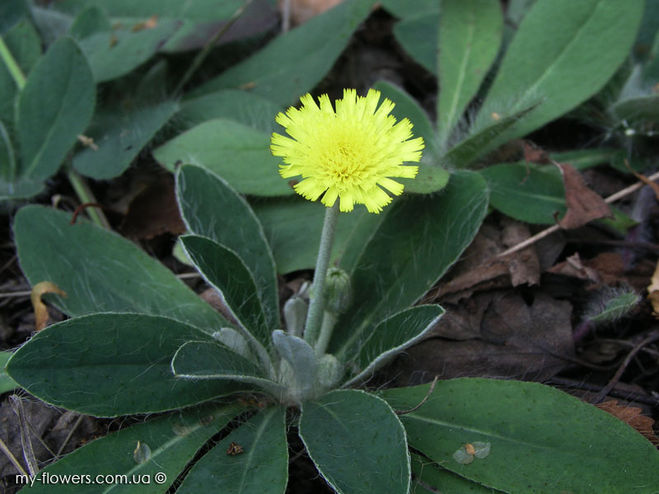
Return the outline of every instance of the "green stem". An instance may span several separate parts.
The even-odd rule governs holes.
[[[83,204],[88,203],[97,203],[96,199],[84,180],[78,173],[69,166],[67,168],[67,176],[78,197]],[[111,230],[111,226],[102,211],[90,206],[86,211],[93,222],[102,228],[109,230]]]
[[[184,86],[188,83],[192,76],[207,57],[214,46],[230,28],[240,17],[252,0],[249,0],[236,10],[232,16],[206,44],[202,50],[196,56],[188,69],[183,76],[172,93],[176,96],[181,92]]]
[[[326,209],[318,254],[310,297],[310,302],[305,327],[304,338],[309,344],[313,346],[318,337],[324,310],[324,286],[332,248],[334,233],[339,211],[339,203],[337,199],[333,207]]]
[[[315,354],[319,357],[325,354],[333,330],[337,320],[337,315],[329,311],[325,311],[320,331],[320,335],[317,342],[315,346]]]
[[[19,90],[22,90],[26,82],[26,78],[15,59],[1,37],[0,38],[0,57],[4,63],[8,70],[10,74],[13,78]]]

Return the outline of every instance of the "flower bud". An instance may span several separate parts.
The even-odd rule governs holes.
[[[308,309],[308,304],[303,298],[297,295],[294,295],[285,302],[283,312],[286,328],[289,333],[296,336],[300,336],[302,335]]]
[[[350,277],[345,271],[339,268],[332,267],[328,269],[325,284],[325,310],[336,314],[340,314],[346,311],[352,302],[352,289]]]
[[[318,363],[317,379],[318,385],[322,388],[326,389],[334,387],[340,380],[343,375],[344,371],[343,365],[341,363],[334,355],[328,354],[324,354],[320,359]]]

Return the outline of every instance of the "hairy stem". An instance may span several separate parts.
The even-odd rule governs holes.
[[[325,311],[320,331],[320,335],[317,342],[315,346],[315,354],[319,357],[325,354],[331,335],[337,320],[337,315],[329,311]]]
[[[323,316],[324,308],[324,286],[331,253],[336,223],[339,211],[339,203],[337,200],[333,207],[326,209],[318,254],[310,297],[310,302],[305,327],[304,338],[309,344],[313,346],[318,337]]]
[[[72,167],[68,166],[67,177],[78,197],[83,204],[88,204],[97,202],[93,194],[87,185],[85,181]],[[87,208],[87,212],[92,222],[104,229],[111,230],[111,227],[103,212],[94,208]]]

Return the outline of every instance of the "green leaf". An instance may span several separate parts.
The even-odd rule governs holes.
[[[435,164],[429,164],[425,158],[419,164],[419,169],[415,179],[398,179],[405,187],[405,192],[416,194],[428,194],[440,191],[447,185],[450,178],[450,173],[444,168]],[[428,160],[433,159],[428,157]]]
[[[468,493],[485,494],[499,492],[481,485],[459,476],[447,470],[442,468],[418,455],[412,454],[413,490],[414,494],[433,494],[440,492],[443,494],[464,494]]]
[[[183,344],[176,352],[171,363],[172,372],[176,377],[194,380],[231,380],[259,386],[278,397],[283,391],[282,387],[267,379],[263,370],[250,360],[213,341],[191,341]]]
[[[180,211],[188,229],[192,233],[207,237],[227,247],[236,253],[244,263],[254,279],[268,329],[279,327],[279,301],[274,259],[261,224],[247,202],[241,197],[221,178],[202,168],[184,165],[177,174],[177,197]]]
[[[411,446],[445,468],[481,484],[511,493],[548,492],[600,492],[613,493],[644,492],[659,484],[659,453],[650,442],[629,426],[607,413],[574,397],[547,386],[535,383],[481,379],[455,379],[438,383],[426,402],[416,410],[401,416]],[[388,390],[381,394],[394,409],[411,409],[427,396],[429,385]],[[452,455],[464,445],[475,441],[490,442],[490,454],[469,464],[459,464]]]
[[[351,360],[379,322],[393,314],[412,305],[425,294],[458,258],[475,236],[487,211],[488,195],[486,183],[480,176],[472,172],[461,172],[452,175],[448,185],[440,194],[429,196],[415,196],[397,202],[390,207],[378,229],[364,248],[352,275],[352,280],[356,301],[353,307],[337,323],[330,345],[330,352],[343,360]]]
[[[19,178],[18,180],[11,182],[7,182],[1,179],[0,180],[0,200],[21,199],[29,199],[42,192],[45,187],[44,181],[38,180],[34,180],[23,178]]]
[[[375,493],[408,494],[410,485],[410,464],[405,433],[400,421],[391,408],[380,398],[360,390],[339,390],[328,393],[316,401],[303,403],[299,427],[299,433],[311,458],[319,472],[335,491],[341,494],[371,494]]]
[[[91,5],[82,10],[73,22],[69,30],[69,35],[78,41],[80,41],[88,37],[99,33],[112,31],[112,24],[104,10],[96,6]]]
[[[78,135],[83,133],[90,121],[94,109],[95,99],[95,88],[91,72],[84,56],[74,41],[65,37],[55,42],[33,69],[19,97],[17,111],[17,132],[22,163],[21,172],[23,176],[35,179],[46,179],[55,173],[68,152],[75,143]]]
[[[21,20],[12,26],[2,37],[9,52],[16,62],[23,75],[27,76],[41,56],[41,40],[36,30],[30,21],[26,18]],[[0,63],[0,119],[9,129],[13,129],[15,117],[15,109],[17,97],[19,93],[17,83],[6,67],[5,63]],[[0,2],[0,10],[6,3],[10,4],[17,2]],[[0,24],[4,21],[0,11]]]
[[[629,291],[616,294],[607,300],[605,299],[601,301],[594,314],[587,314],[587,319],[596,324],[614,322],[625,316],[641,301],[641,297],[634,290]],[[601,307],[604,302],[605,306]]]
[[[215,0],[187,0],[183,3],[179,0],[144,0],[137,2],[130,0],[60,0],[49,6],[48,12],[54,12],[57,8],[59,16],[63,12],[70,14],[80,13],[85,7],[91,6],[98,7],[107,12],[115,24],[125,25],[131,28],[142,23],[153,16],[157,17],[158,22],[177,22],[178,30],[160,47],[161,51],[188,51],[201,47],[217,29],[222,27],[221,21],[227,21],[242,7],[246,4],[246,0],[224,0],[219,3]],[[256,7],[263,10],[263,5]]]
[[[14,354],[7,365],[8,374],[30,393],[51,404],[87,414],[106,417],[137,413],[149,413],[175,409],[200,403],[207,400],[245,389],[246,388],[226,381],[189,380],[176,378],[171,372],[171,361],[177,349],[187,341],[210,341],[210,337],[197,328],[168,318],[137,314],[104,313],[78,317],[51,326],[38,333]]]
[[[435,5],[434,7],[424,11],[417,11],[416,15],[406,17],[402,20],[394,25],[393,32],[397,41],[410,56],[430,72],[437,75],[437,51],[438,27],[440,20],[440,14]]]
[[[258,130],[230,120],[217,119],[205,122],[183,133],[156,149],[153,154],[156,160],[173,172],[178,163],[198,165],[220,175],[240,193],[264,196],[273,196],[292,195],[294,191],[278,172],[279,159],[271,155],[270,148],[270,134]]]
[[[119,27],[107,31],[97,32],[79,40],[80,47],[89,61],[95,82],[99,83],[115,79],[128,73],[145,62],[154,55],[165,42],[175,33],[179,26],[176,21],[159,19],[155,27],[134,30],[132,26]]]
[[[285,492],[288,479],[288,448],[286,438],[285,407],[274,407],[262,411],[234,430],[194,465],[177,491],[178,494],[196,494],[210,490],[224,494],[276,494]]]
[[[425,110],[407,93],[402,89],[386,81],[378,81],[373,86],[373,88],[380,91],[383,97],[388,98],[396,104],[392,112],[398,121],[406,117],[413,125],[413,133],[415,137],[422,137],[426,146],[424,153],[425,158],[428,154],[436,158],[441,156],[436,134],[432,124]],[[409,185],[406,184],[406,191],[415,182],[411,180]]]
[[[19,386],[7,373],[5,367],[7,363],[13,352],[9,351],[2,351],[0,354],[0,394],[7,393],[5,392],[11,391]]]
[[[101,7],[112,17],[123,19],[143,20],[155,15],[159,18],[190,19],[201,21],[224,19],[230,17],[245,0],[225,0],[219,4],[214,0],[188,0],[182,3],[178,0],[142,0],[138,3],[131,0],[59,0],[55,7],[63,12],[74,13],[89,5]]]
[[[73,18],[51,8],[42,7],[32,4],[31,11],[33,20],[45,44],[49,46],[62,37],[67,35],[69,29],[73,22]],[[59,1],[55,3],[59,6]]]
[[[6,32],[3,38],[7,47],[22,73],[27,76],[38,61],[42,54],[42,41],[34,25],[30,22],[29,18],[25,18],[13,26],[10,30]],[[13,114],[14,110],[13,104],[11,109]],[[3,71],[5,68],[3,63]]]
[[[12,28],[16,24],[29,15],[29,7],[25,0],[5,0],[0,3],[0,35],[4,36],[5,32]]]
[[[116,177],[125,171],[134,159],[160,129],[165,125],[178,109],[177,103],[173,101],[166,101],[156,105],[133,109],[127,112],[117,108],[97,113],[86,136],[93,138],[99,149],[86,148],[75,155],[73,162],[74,167],[82,174],[98,180]]]
[[[0,32],[4,31],[3,27],[6,17],[8,30],[2,34],[2,38],[9,52],[23,75],[27,76],[41,55],[41,41],[36,30],[27,18],[20,19],[23,14],[21,8],[15,13],[19,16],[15,18],[7,9],[12,10],[12,3],[15,7],[19,2],[11,0],[0,2]],[[0,62],[0,119],[8,128],[12,128],[15,120],[15,109],[16,97],[19,92],[16,80],[11,74],[4,62]]]
[[[368,15],[374,2],[373,0],[346,0],[339,5],[276,38],[259,51],[242,62],[234,66],[191,93],[192,98],[221,89],[235,89],[248,88],[249,91],[282,105],[294,104],[299,96],[311,90],[331,68],[347,44],[353,32]]]
[[[177,119],[185,130],[209,120],[218,119],[231,120],[265,133],[269,134],[276,130],[281,133],[279,125],[275,121],[275,117],[281,110],[281,106],[262,97],[245,91],[228,89],[218,91],[192,99],[184,100],[181,105],[181,110],[177,115]]]
[[[139,494],[162,494],[174,481],[199,449],[231,420],[243,410],[239,405],[228,405],[221,407],[201,407],[172,414],[125,428],[89,443],[40,471],[41,475],[62,476],[89,476],[92,480],[98,475],[125,475],[130,482],[139,483]],[[126,494],[135,492],[135,485],[117,483],[109,484],[99,490],[99,485],[91,483],[80,483],[75,486],[75,494],[95,494],[99,493]],[[37,481],[29,490],[35,493],[69,494],[73,491],[70,483],[41,483]],[[147,452],[146,461],[138,462],[135,453],[138,449]],[[155,474],[166,474],[164,478]]]
[[[275,259],[278,272],[284,274],[303,269],[313,269],[318,251],[318,243],[320,239],[325,209],[321,204],[308,201],[299,197],[254,201],[253,206],[256,214],[261,222]],[[364,208],[358,208],[347,214],[342,214],[337,224],[332,252],[332,263],[343,257],[348,240],[363,218],[371,216]],[[358,241],[363,242],[362,235]]]
[[[446,153],[442,159],[442,163],[451,167],[464,167],[473,163],[487,151],[489,143],[503,133],[537,106],[537,104],[525,109],[513,115],[501,118],[496,112],[492,113],[489,121],[481,121],[481,127],[472,127],[468,136],[453,147]]]
[[[598,165],[610,163],[624,151],[612,148],[596,148],[592,149],[587,149],[563,152],[553,153],[549,154],[550,159],[562,163],[568,163],[578,170],[584,170]]]
[[[350,385],[365,380],[370,376],[380,367],[385,364],[396,355],[423,339],[428,332],[444,314],[444,309],[437,305],[420,305],[400,312],[380,322],[371,333],[359,350],[356,360],[357,368],[361,371],[344,385]]]
[[[508,140],[523,136],[566,113],[599,91],[613,74],[628,54],[633,43],[643,12],[643,0],[633,0],[622,3],[616,0],[538,0],[524,18],[503,59],[497,75],[483,105],[476,124],[488,119],[493,111],[500,112],[504,116],[511,115],[540,100],[538,107],[487,145],[486,150],[491,150]]]
[[[408,17],[412,17],[417,15],[419,11],[424,11],[438,8],[437,7],[437,0],[417,0],[412,3],[406,1],[396,0],[383,0],[378,2],[389,12],[396,17],[403,19]]]
[[[208,238],[194,235],[186,235],[181,237],[182,246],[190,259],[195,265],[206,281],[217,290],[240,325],[254,335],[259,342],[267,347],[270,339],[270,329],[267,324],[254,280],[246,266],[237,254],[224,246]]]
[[[14,236],[21,268],[32,285],[42,281],[51,281],[67,293],[68,297],[49,296],[61,310],[71,316],[100,312],[133,312],[166,316],[198,327],[209,332],[220,327],[229,325],[223,317],[202,300],[160,263],[150,257],[128,240],[79,219],[75,225],[70,225],[71,215],[66,213],[39,206],[25,206],[16,214],[14,225]]]
[[[301,397],[308,396],[313,390],[316,380],[318,367],[314,349],[303,339],[280,330],[275,330],[272,335],[273,343],[280,357],[289,364],[293,375],[296,387],[288,390],[294,395],[292,397],[295,401]]]
[[[16,162],[12,142],[6,128],[0,120],[0,179],[4,182],[10,183],[14,181],[16,169]]]
[[[643,123],[644,121],[655,122],[659,119],[659,95],[655,94],[642,95],[644,96],[632,97],[621,100],[612,105],[609,110],[614,116],[619,121],[625,120],[629,123],[634,124]]]
[[[659,2],[656,0],[646,0],[645,7],[641,24],[635,43],[633,55],[637,59],[646,60],[654,55],[651,51],[653,43],[657,40],[656,36],[659,31]]]
[[[522,162],[493,165],[479,171],[487,181],[490,189],[490,203],[492,207],[511,217],[528,223],[539,224],[555,224],[555,214],[561,215],[566,211],[564,186],[560,175],[556,173],[554,166],[550,169],[529,163]]]
[[[445,143],[465,109],[474,96],[495,59],[501,43],[503,24],[501,5],[490,0],[443,0],[441,6],[441,15],[439,25],[438,60],[440,89],[437,108],[438,120],[437,124],[441,142]]]

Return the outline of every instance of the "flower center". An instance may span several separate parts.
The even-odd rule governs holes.
[[[326,148],[324,159],[325,169],[328,180],[334,182],[334,186],[338,186],[339,188],[348,187],[360,182],[365,178],[365,173],[368,166],[368,158],[364,155],[363,143],[360,143],[353,129],[340,128],[335,130],[337,131],[331,140],[328,139],[332,144]]]

